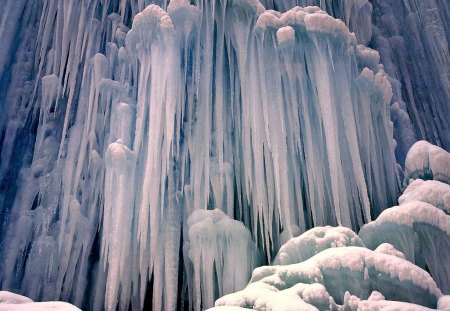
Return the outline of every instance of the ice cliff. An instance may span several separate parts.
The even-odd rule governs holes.
[[[403,214],[417,200],[439,209],[437,219],[449,211],[445,184],[427,191],[417,178],[436,180],[422,183],[448,183],[447,151],[449,146],[450,58],[450,8],[445,0],[416,1],[318,0],[80,0],[3,0],[0,16],[0,219],[0,287],[40,301],[64,300],[88,310],[138,310],[152,307],[156,310],[197,309],[212,307],[215,298],[245,288],[253,268],[264,263],[308,260],[316,266],[315,254],[289,250],[289,245],[315,245],[321,251],[333,246],[347,246],[365,263],[378,256],[360,246],[376,247],[379,226],[385,226],[385,209],[396,204],[401,188],[408,186],[400,200]],[[416,243],[389,241],[413,263],[429,270],[442,290],[448,291],[448,268],[419,254]],[[315,226],[346,226],[326,234],[317,229],[315,238],[290,240]],[[406,240],[418,219],[408,214],[404,224]],[[419,142],[411,149],[419,155],[406,155],[417,139],[425,139],[441,147]],[[439,294],[434,293],[428,304],[435,308]],[[432,222],[434,230],[446,232],[441,223]],[[362,228],[367,233],[361,240],[354,234]],[[360,305],[376,303],[366,295]],[[295,293],[311,291],[306,284]],[[323,285],[314,285],[313,291],[324,291]],[[437,280],[435,271],[445,274]],[[380,215],[378,221],[365,225]],[[389,299],[381,288],[376,289]]]

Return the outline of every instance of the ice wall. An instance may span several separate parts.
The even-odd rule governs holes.
[[[418,138],[423,139],[449,150],[450,146],[449,123],[450,110],[449,106],[450,98],[450,6],[448,1],[444,0],[419,1],[409,0],[397,0],[393,1],[373,0],[373,36],[370,46],[380,52],[381,60],[387,73],[398,82],[393,83],[394,87],[395,100],[399,103],[399,107],[407,110]],[[402,146],[404,153],[408,150],[410,145]],[[402,123],[400,115],[396,121]]]
[[[388,77],[379,63],[379,53],[357,44],[368,42],[372,30],[368,25],[371,7],[367,1],[304,1],[298,4],[318,5],[343,21],[335,20],[317,7],[295,8],[283,14],[267,10],[257,0],[209,1],[140,1],[112,0],[76,1],[8,1],[0,16],[0,108],[0,180],[1,260],[5,263],[0,270],[1,288],[18,290],[36,300],[65,300],[87,309],[140,309],[151,304],[156,310],[182,308],[194,303],[188,297],[192,276],[186,273],[191,260],[181,247],[189,238],[187,219],[194,210],[218,208],[231,218],[241,221],[250,230],[253,240],[268,260],[272,260],[282,241],[313,226],[343,224],[356,230],[394,201],[399,189],[393,149],[393,130],[389,114],[392,92]],[[266,1],[265,5],[284,11],[290,8],[286,1]]]

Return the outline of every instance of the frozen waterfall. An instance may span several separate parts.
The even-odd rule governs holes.
[[[379,1],[357,0],[78,0],[3,0],[0,16],[0,212],[0,289],[17,292],[38,301],[63,300],[87,310],[138,310],[151,307],[155,310],[198,309],[212,307],[217,297],[244,289],[255,266],[272,262],[284,242],[316,226],[344,226],[356,232],[396,202],[400,192],[407,150],[419,137],[449,149],[449,9],[444,0],[428,1],[435,15],[420,16],[421,9],[408,0],[398,0],[390,6]],[[418,76],[425,63],[421,61],[409,69],[396,53],[412,47],[419,41],[424,43],[418,57],[430,56],[433,62],[426,75]],[[413,27],[397,26],[387,12],[393,6]],[[422,25],[434,25],[438,38],[432,38],[431,30],[423,31]],[[425,84],[434,69],[438,68],[434,83]],[[369,250],[358,252],[363,259],[372,256]],[[432,122],[432,129],[425,128],[425,122]],[[410,51],[408,61],[417,56]]]

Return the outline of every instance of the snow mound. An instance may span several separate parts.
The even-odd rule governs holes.
[[[16,294],[6,291],[0,291],[0,311],[48,311],[52,310],[65,311],[80,311],[80,309],[68,303],[64,302],[34,302],[30,298]]]
[[[281,247],[273,263],[275,265],[285,265],[303,262],[311,257],[324,250],[330,248],[348,246],[363,246],[363,245],[359,237],[351,230],[345,227],[335,227],[328,226],[324,227],[317,227],[310,230],[297,237],[291,239]]]
[[[403,259],[406,259],[404,254],[396,249],[394,246],[388,243],[381,243],[375,250],[375,252],[377,252],[393,256]]]
[[[439,147],[422,140],[415,143],[410,149],[406,157],[405,166],[405,181],[407,182],[411,179],[419,179],[427,180],[431,179],[441,181],[446,183],[450,183],[450,153]]]
[[[435,282],[428,273],[409,262],[401,258],[369,250],[365,248],[351,246],[327,249],[301,263],[283,266],[260,267],[254,270],[250,284],[242,291],[222,297],[216,301],[216,306],[229,306],[247,308],[259,310],[317,310],[334,309],[337,304],[348,304],[349,292],[361,299],[379,300],[383,297],[389,300],[417,304],[431,308],[436,308],[438,300],[442,295]],[[375,290],[380,293],[371,296]]]
[[[414,201],[400,206],[393,207],[384,211],[376,220],[364,226],[359,232],[359,236],[363,242],[368,248],[373,249],[386,242],[391,244],[405,255],[408,260],[416,264],[420,267],[429,269],[430,273],[436,281],[442,291],[448,293],[450,289],[450,267],[448,264],[450,261],[450,216],[446,214],[441,210],[428,203],[418,201]]]
[[[6,291],[0,291],[0,304],[20,304],[33,302],[33,300],[27,297],[10,292]]]
[[[437,307],[439,310],[448,311],[450,310],[450,295],[445,295],[441,297],[440,297],[438,301]]]
[[[428,180],[416,179],[410,183],[403,193],[399,199],[399,204],[402,205],[414,201],[420,201],[428,203],[442,210],[447,214],[450,214],[450,185],[436,180]]]

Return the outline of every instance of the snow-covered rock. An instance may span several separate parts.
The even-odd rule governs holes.
[[[439,147],[422,140],[415,143],[408,152],[405,163],[405,182],[409,182],[410,179],[434,180],[444,182],[448,184],[450,183],[450,153]]]
[[[450,185],[436,180],[428,180],[416,179],[411,182],[407,187],[399,198],[399,204],[402,205],[414,201],[420,201],[428,203],[442,210],[447,214],[450,214]],[[447,164],[450,165],[450,162]]]
[[[325,227],[316,227],[308,231],[297,237],[291,239],[281,247],[273,263],[275,265],[285,265],[303,262],[311,257],[324,250],[330,248],[349,246],[364,246],[356,233],[349,229],[344,227],[335,227],[327,226]]]
[[[408,260],[425,269],[429,269],[430,273],[433,277],[441,290],[445,293],[449,293],[450,289],[450,243],[450,215],[446,214],[441,210],[428,203],[417,201],[413,201],[405,204],[387,209],[374,221],[366,225],[360,230],[359,235],[365,246],[374,249],[383,243],[390,243],[398,250],[403,253]]]
[[[425,271],[404,259],[359,247],[350,246],[327,249],[301,263],[282,266],[261,267],[254,270],[252,279],[247,287],[242,291],[222,297],[216,301],[216,306],[229,306],[260,310],[325,310],[330,308],[334,309],[339,305],[349,304],[348,291],[356,297],[353,302],[369,299],[371,305],[374,301],[381,301],[383,297],[388,300],[411,303],[426,307],[435,309],[442,294],[431,276]],[[378,294],[372,294],[376,290]]]

